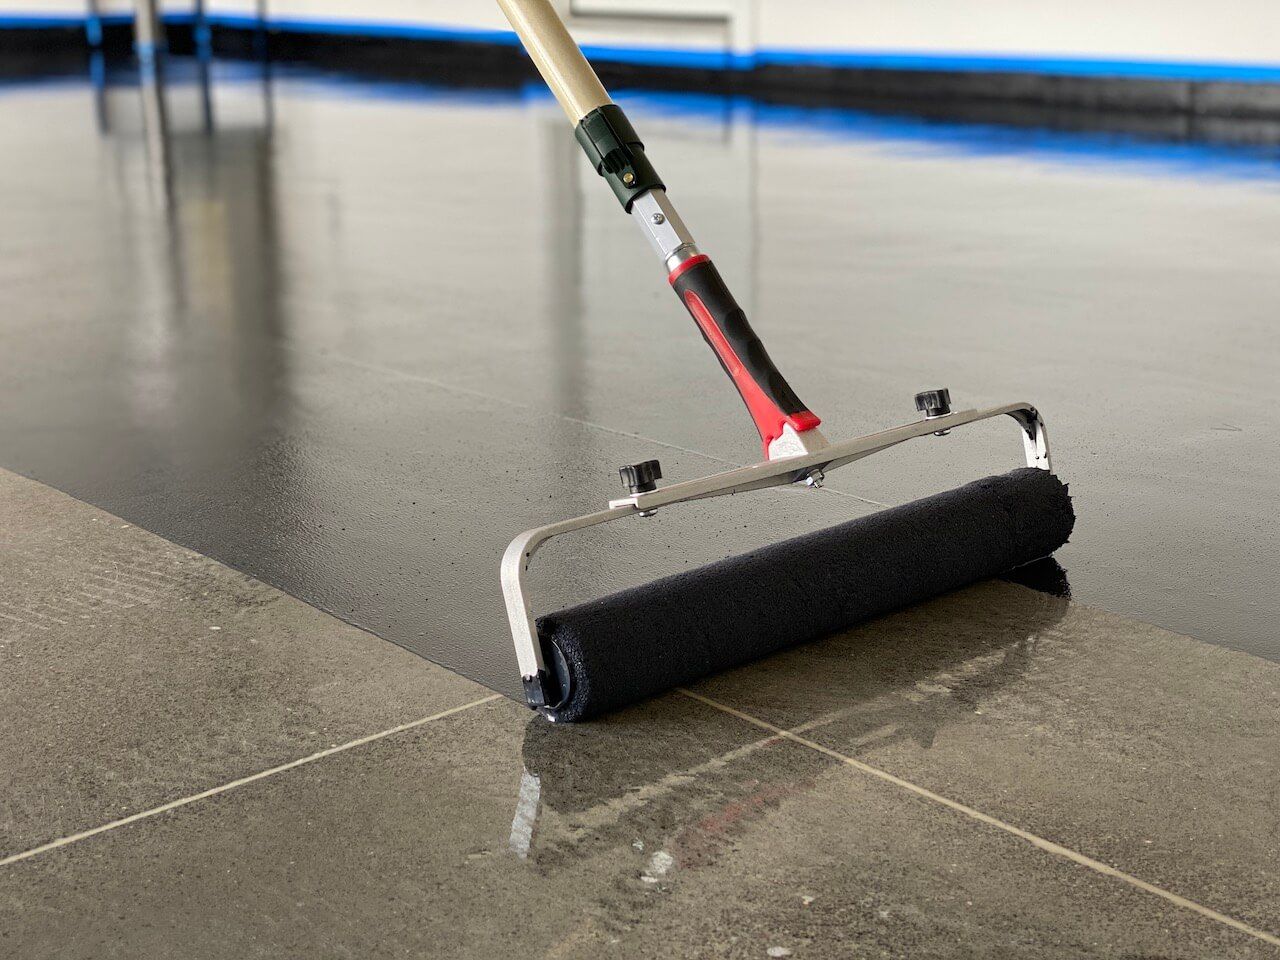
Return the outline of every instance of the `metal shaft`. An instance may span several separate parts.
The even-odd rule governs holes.
[[[590,112],[611,102],[608,94],[549,0],[497,0],[500,6],[540,73],[575,127]]]

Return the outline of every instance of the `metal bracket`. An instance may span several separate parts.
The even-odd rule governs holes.
[[[813,453],[830,448],[830,443],[816,427],[798,433],[789,423],[784,425],[782,434],[771,442],[768,447],[768,460],[774,461],[800,455]]]
[[[685,260],[698,255],[699,250],[688,228],[663,189],[652,189],[634,198],[629,213],[669,272]]]
[[[548,673],[526,584],[527,571],[534,554],[550,539],[622,518],[644,514],[679,503],[741,493],[810,480],[816,470],[819,476],[907,441],[1002,415],[1011,416],[1020,426],[1028,466],[1052,471],[1046,428],[1037,408],[1025,402],[980,409],[970,409],[915,422],[855,439],[831,443],[820,449],[790,457],[778,458],[610,501],[608,509],[526,531],[510,543],[501,562],[501,583],[520,671],[527,687],[536,686],[543,702],[535,705],[551,718],[558,702],[546,702],[544,681]]]

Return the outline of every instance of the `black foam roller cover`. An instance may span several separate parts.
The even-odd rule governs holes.
[[[543,616],[536,622],[541,640],[557,647],[572,679],[569,699],[553,712],[558,722],[583,720],[791,646],[825,637],[880,615],[1005,572],[1053,553],[1067,541],[1075,520],[1066,485],[1045,470],[1024,468],[685,572]]]

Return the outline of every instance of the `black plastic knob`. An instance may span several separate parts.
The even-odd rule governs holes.
[[[650,492],[657,488],[656,481],[663,478],[659,460],[650,460],[635,464],[619,467],[619,473],[624,486],[633,494]]]
[[[923,412],[927,418],[941,417],[951,413],[951,400],[948,388],[939,388],[939,389],[920,392],[915,395],[915,403],[917,410]]]

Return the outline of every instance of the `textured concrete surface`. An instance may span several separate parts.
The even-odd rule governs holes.
[[[0,955],[26,958],[487,957],[1109,957],[1271,957],[1280,953],[1274,750],[1280,667],[1005,583],[988,583],[583,726],[555,727],[477,686],[225,568],[31,481],[0,472],[5,612],[0,637],[3,702],[4,846],[0,853]],[[325,756],[315,754],[453,708],[458,712]]]
[[[856,775],[801,746],[759,743],[751,726],[677,696],[614,718],[623,744],[642,738],[666,749],[631,765],[626,793],[595,792],[596,775],[583,770],[568,810],[540,804],[528,856],[511,849],[512,822],[518,816],[527,713],[505,701],[449,718],[416,734],[283,776],[137,829],[125,830],[11,868],[0,889],[10,939],[23,957],[163,956],[220,957],[328,956],[565,957],[765,957],[772,946],[804,956],[1241,957],[1274,955],[1275,950],[1155,899]],[[595,752],[607,784],[616,753]]]
[[[0,705],[4,734],[0,739],[0,858],[363,735],[473,700],[488,691],[213,561],[182,549],[42,485],[0,471]]]
[[[1128,864],[1145,878],[1173,889],[1199,889],[1206,902],[1269,929],[1280,928],[1280,754],[1274,743],[1280,724],[1280,671],[1274,665],[1122,618],[999,583],[987,583],[815,646],[791,650],[765,665],[710,680],[698,691],[778,726],[790,728],[821,719],[811,739],[1107,862]]]

